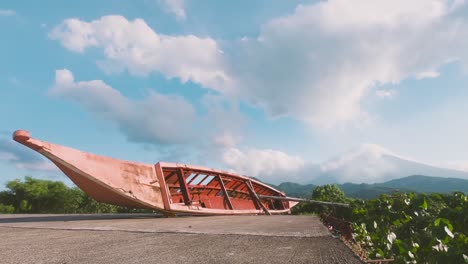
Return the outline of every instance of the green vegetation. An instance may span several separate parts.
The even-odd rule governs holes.
[[[313,190],[311,198],[314,200],[323,201],[330,201],[342,203],[348,203],[352,201],[351,199],[346,197],[344,193],[336,184],[332,185],[328,184],[323,186],[318,186]],[[344,209],[341,207],[332,207],[327,205],[323,205],[310,203],[300,203],[294,207],[293,206],[292,213],[294,214],[313,213],[318,214],[325,213],[334,215],[346,213],[344,212],[340,212]],[[337,210],[340,211],[338,214]]]
[[[346,198],[337,185],[318,186],[313,192],[312,199],[350,203],[350,208],[326,207],[304,203],[299,204],[292,213],[299,214],[306,213],[331,214],[338,218],[353,223],[353,237],[360,248],[366,251],[370,259],[387,258],[394,258],[396,263],[468,263],[468,198],[463,192],[455,192],[451,194],[423,194],[396,192],[392,194],[385,194],[375,199],[366,200]]]
[[[20,180],[15,180],[11,181],[6,184],[7,190],[0,192],[0,213],[121,213],[144,212],[154,212],[149,210],[135,209],[100,203],[91,198],[78,188],[71,188],[67,186],[62,182],[36,179],[29,177],[25,177],[24,181]]]

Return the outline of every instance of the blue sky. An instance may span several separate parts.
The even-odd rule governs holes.
[[[378,150],[387,149],[402,156],[432,165],[468,171],[468,103],[467,47],[468,43],[468,7],[464,0],[381,1],[380,5],[371,0],[289,1],[238,1],[144,0],[140,1],[84,1],[74,2],[52,1],[15,1],[0,3],[0,25],[2,36],[0,43],[0,184],[25,175],[64,180],[64,176],[39,156],[11,141],[11,133],[17,129],[28,129],[34,137],[95,153],[123,159],[153,163],[159,160],[203,165],[231,170],[275,182],[279,173],[301,174],[308,164],[318,164],[349,150],[370,143]]]

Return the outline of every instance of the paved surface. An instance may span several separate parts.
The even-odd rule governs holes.
[[[7,263],[361,263],[341,241],[333,237],[315,216],[233,216],[165,218],[152,215],[120,215],[0,215],[0,263]]]

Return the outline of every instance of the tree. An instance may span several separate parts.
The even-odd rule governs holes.
[[[4,214],[13,213],[14,211],[14,207],[10,205],[5,205],[1,203],[0,204],[0,214]]]
[[[338,202],[346,202],[350,200],[345,196],[345,195],[343,191],[335,184],[331,185],[331,184],[321,186],[317,186],[314,190],[312,194],[312,199],[315,200],[323,201]]]
[[[25,177],[24,182],[20,180],[16,180],[8,182],[7,185],[11,199],[10,200],[11,205],[15,207],[15,212],[20,213],[59,213],[63,212],[65,208],[69,207],[68,203],[70,195],[70,190],[63,182],[35,179],[31,177]]]
[[[324,201],[333,202],[348,203],[353,200],[346,197],[343,191],[335,184],[332,185],[328,184],[327,185],[319,186],[315,187],[312,193],[312,200]],[[350,215],[351,211],[347,208],[327,205],[323,205],[306,202],[302,202],[294,207],[293,206],[292,213],[294,214],[311,213],[316,214],[320,214],[324,213],[328,214],[332,213],[335,215]]]
[[[8,182],[6,186],[8,190],[0,192],[0,213],[143,213],[141,212],[149,213],[153,212],[152,210],[134,209],[113,205],[98,202],[90,197],[80,189],[76,187],[71,188],[65,185],[63,182],[37,179],[30,177],[25,177],[24,181],[18,179]]]

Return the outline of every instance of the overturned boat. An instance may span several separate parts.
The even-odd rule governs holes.
[[[284,193],[254,179],[224,171],[197,166],[175,163],[159,162],[153,165],[114,159],[47,142],[32,138],[26,130],[17,130],[13,135],[14,140],[40,153],[50,160],[82,190],[98,201],[111,204],[135,208],[158,210],[168,215],[181,214],[214,215],[260,214],[275,214],[288,213],[293,206],[300,200],[288,199]]]

